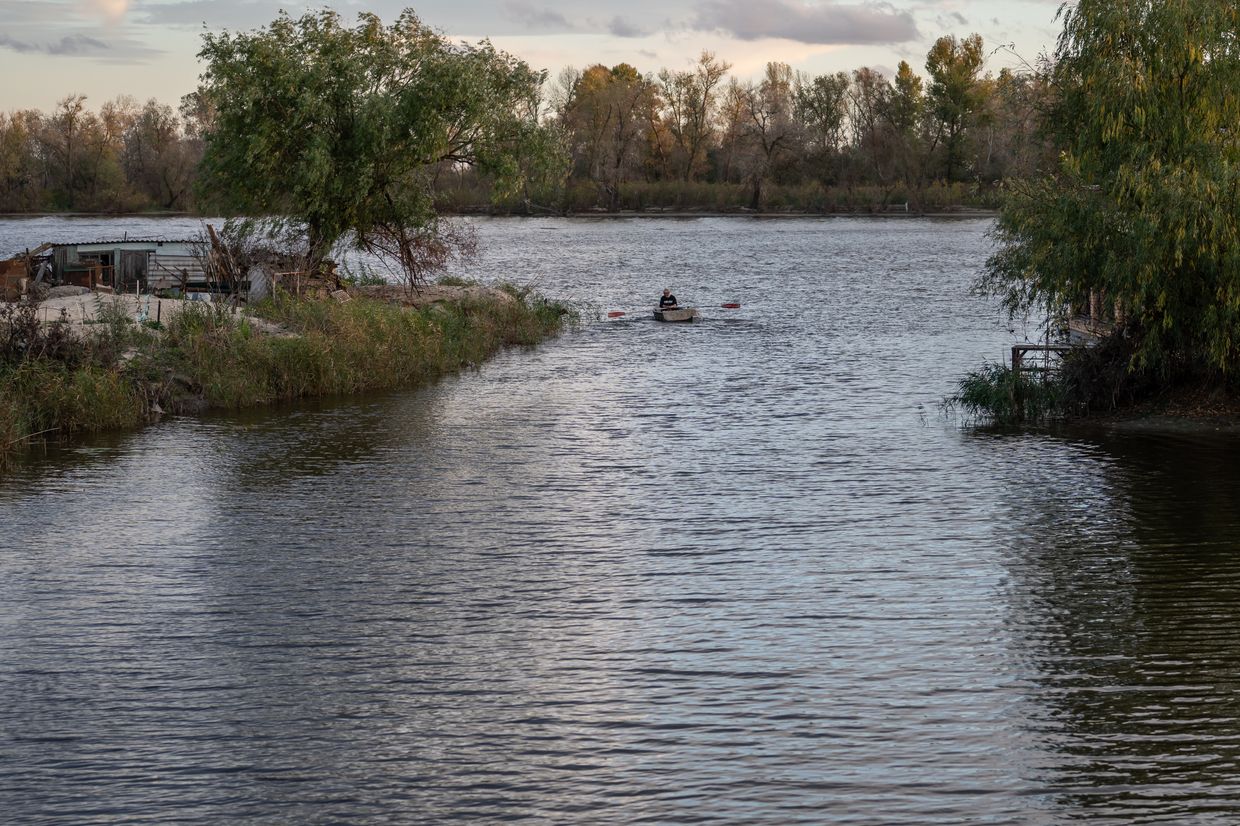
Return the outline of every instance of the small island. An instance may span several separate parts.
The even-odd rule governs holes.
[[[476,364],[506,345],[531,345],[559,331],[571,311],[518,287],[432,283],[453,262],[469,261],[476,246],[470,226],[442,217],[433,200],[435,173],[443,167],[479,168],[500,192],[520,188],[552,154],[551,133],[528,103],[537,96],[543,74],[489,45],[454,44],[407,11],[388,27],[367,13],[352,27],[328,10],[295,20],[285,15],[255,32],[204,34],[202,83],[191,98],[211,116],[201,135],[200,196],[228,214],[274,217],[233,221],[185,243],[48,244],[3,263],[5,298],[22,300],[0,305],[0,455],[35,439],[137,425],[167,412],[240,407],[313,396],[412,386]],[[356,271],[338,268],[333,256],[349,252],[362,262]]]

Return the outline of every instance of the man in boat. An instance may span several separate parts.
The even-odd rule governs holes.
[[[659,309],[676,309],[678,305],[677,299],[671,292],[669,288],[665,288],[659,301]]]

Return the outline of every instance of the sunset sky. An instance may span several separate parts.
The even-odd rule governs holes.
[[[867,65],[888,73],[904,58],[921,74],[929,45],[942,34],[981,33],[992,55],[987,66],[993,70],[1032,60],[1055,45],[1059,0],[897,0],[886,2],[833,2],[829,0],[635,0],[587,3],[564,0],[427,0],[423,2],[336,0],[306,3],[271,0],[0,0],[0,110],[32,107],[48,110],[69,93],[85,93],[91,109],[120,93],[172,103],[194,88],[199,70],[196,55],[203,29],[252,29],[271,21],[281,7],[294,15],[329,4],[351,18],[357,12],[369,9],[388,21],[411,5],[424,21],[452,38],[474,41],[488,36],[496,45],[555,75],[562,67],[627,61],[644,72],[687,67],[704,48],[731,62],[738,77],[756,76],[767,61],[781,60],[813,75]]]

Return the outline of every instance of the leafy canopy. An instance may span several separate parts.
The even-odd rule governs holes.
[[[410,9],[387,27],[374,14],[362,13],[351,28],[334,11],[325,10],[293,19],[283,12],[270,25],[251,32],[205,33],[199,57],[206,63],[198,95],[215,116],[207,131],[202,186],[227,208],[253,214],[276,214],[305,226],[315,261],[346,235],[363,247],[375,236],[433,231],[436,224],[433,202],[435,172],[449,165],[473,165],[496,177],[498,197],[512,193],[522,182],[531,158],[552,151],[552,143],[537,122],[538,100],[544,75],[488,44],[453,44],[420,22]]]
[[[1058,97],[1045,121],[1063,151],[1058,168],[1013,194],[1004,209],[996,232],[1002,248],[990,259],[983,285],[1003,296],[1010,311],[1020,312],[1041,301],[1060,306],[1084,304],[1092,290],[1123,318],[1135,366],[1165,372],[1178,365],[1197,365],[1225,371],[1235,368],[1240,348],[1240,8],[1234,0],[1082,0],[1063,9],[1064,26],[1051,75]]]
[[[964,164],[964,141],[970,120],[983,104],[983,88],[978,82],[985,58],[981,35],[974,34],[962,40],[952,36],[939,37],[928,53],[926,67],[930,80],[927,92],[928,101],[944,146],[946,179],[951,182]]]

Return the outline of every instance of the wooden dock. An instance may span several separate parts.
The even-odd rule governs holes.
[[[1025,367],[1025,356],[1029,353],[1054,353],[1061,354],[1082,348],[1085,345],[1077,344],[1058,344],[1022,343],[1011,346],[1011,366],[1013,373],[1018,374],[1023,370],[1041,370],[1046,369],[1041,367]]]

